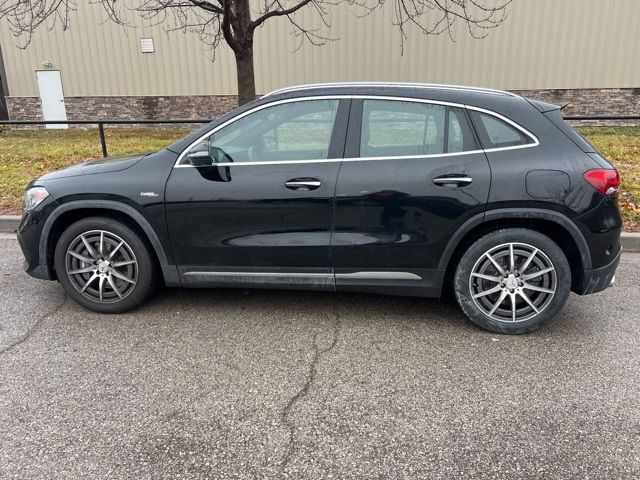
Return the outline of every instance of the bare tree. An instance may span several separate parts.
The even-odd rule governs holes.
[[[324,25],[326,31],[330,31],[329,8],[339,3],[346,3],[353,7],[357,16],[366,16],[382,8],[387,1],[393,2],[394,22],[398,29],[402,49],[410,28],[415,28],[424,35],[438,35],[446,32],[453,41],[456,23],[462,24],[473,38],[484,38],[489,30],[497,27],[505,20],[511,0],[254,0],[149,0],[134,0],[125,5],[122,0],[87,0],[91,3],[101,5],[111,20],[123,26],[128,26],[126,8],[153,22],[163,24],[167,31],[195,32],[203,42],[214,50],[224,41],[233,51],[236,60],[239,104],[243,104],[255,98],[254,56],[253,51],[255,30],[266,22],[277,17],[285,17],[302,45],[305,41],[315,45],[322,45],[332,39],[327,34],[301,24],[294,14],[304,7],[314,10]],[[23,47],[27,46],[36,30],[45,26],[51,30],[59,23],[65,31],[70,25],[70,20],[79,0],[3,0],[0,4],[0,18],[7,21],[12,32]]]

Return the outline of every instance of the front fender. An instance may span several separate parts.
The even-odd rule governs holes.
[[[39,261],[40,265],[48,265],[48,260],[47,255],[50,235],[55,224],[59,217],[65,213],[70,211],[82,209],[99,209],[107,211],[116,211],[124,214],[131,218],[144,232],[152,246],[157,257],[162,270],[165,282],[167,286],[179,286],[181,285],[177,268],[169,262],[166,252],[156,233],[145,217],[132,206],[119,202],[111,200],[102,200],[93,199],[89,200],[75,200],[64,203],[55,208],[49,215],[42,229],[39,244]]]

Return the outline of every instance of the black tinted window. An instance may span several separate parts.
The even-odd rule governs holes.
[[[495,116],[471,110],[470,112],[484,148],[497,148],[523,145],[534,142],[532,139],[513,126]]]
[[[304,160],[319,160],[328,158],[333,128],[340,100],[329,99],[325,100],[302,100],[267,107],[244,116],[217,131],[191,148],[183,162],[200,166],[218,163],[265,162],[274,162]]]
[[[463,109],[452,108],[441,105],[415,102],[388,100],[364,100],[363,106],[362,129],[360,147],[360,156],[369,157],[432,155],[473,150],[477,149],[477,145]]]
[[[447,133],[447,148],[446,153],[450,153],[477,150],[478,145],[469,123],[468,118],[464,110],[460,108],[448,108],[448,128]]]

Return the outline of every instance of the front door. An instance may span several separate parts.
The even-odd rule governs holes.
[[[464,108],[418,100],[391,99],[353,99],[345,158],[337,181],[335,227],[332,243],[337,288],[389,292],[416,295],[439,295],[444,272],[439,263],[443,252],[454,232],[469,218],[484,211],[490,186],[490,170],[485,154],[480,148]]]
[[[67,120],[66,110],[64,100],[60,71],[54,70],[44,70],[36,72],[40,96],[41,106],[44,121],[51,120],[59,121],[62,120]],[[47,124],[46,128],[56,129],[67,128],[68,124]]]
[[[334,192],[346,136],[346,125],[350,99],[325,98],[305,100],[295,99],[260,106],[215,129],[186,150],[169,177],[166,189],[166,216],[174,254],[185,285],[211,285],[286,286],[298,288],[334,288],[330,247]]]

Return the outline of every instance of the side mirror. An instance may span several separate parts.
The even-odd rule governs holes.
[[[212,160],[209,152],[205,151],[196,151],[187,155],[190,164],[194,166],[208,166],[212,165]]]
[[[231,174],[229,166],[217,166],[213,163],[212,168],[198,168],[197,171],[203,178],[209,181],[220,182],[231,182]]]
[[[233,163],[233,160],[230,155],[227,154],[222,148],[211,145],[209,149],[210,152],[210,156],[212,160],[212,164],[223,163]]]

